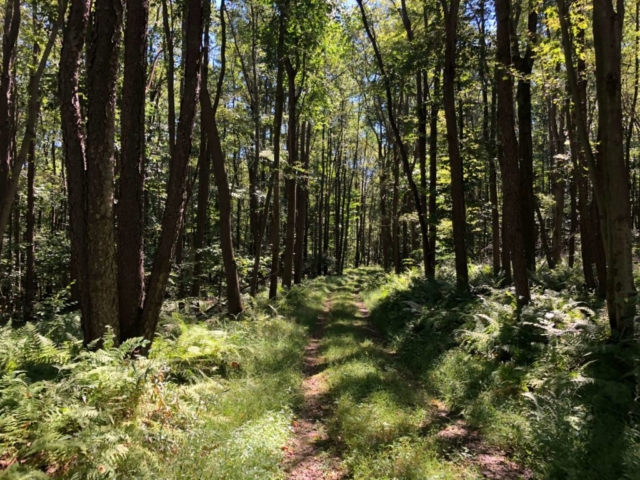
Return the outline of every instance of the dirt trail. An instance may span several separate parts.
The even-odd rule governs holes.
[[[332,310],[332,296],[325,302],[323,314],[319,315],[305,352],[304,363],[305,378],[303,382],[304,404],[293,426],[294,436],[285,447],[286,454],[284,466],[287,480],[340,480],[347,477],[347,471],[342,465],[339,457],[332,453],[332,444],[327,433],[325,423],[331,412],[327,384],[326,361],[320,354],[321,342]],[[478,433],[472,429],[460,418],[450,413],[442,403],[434,399],[431,403],[432,410],[425,420],[425,427],[437,425],[435,439],[444,458],[457,458],[463,453],[462,463],[485,478],[493,480],[527,480],[533,478],[530,471],[511,461],[507,453],[487,444]],[[370,313],[363,301],[359,291],[355,288],[352,301],[358,311],[352,319],[355,326],[382,349],[391,364],[395,361],[395,353],[385,348],[384,336],[369,320]],[[405,381],[414,382],[408,374]],[[415,388],[425,388],[417,383]]]
[[[329,440],[324,423],[325,413],[329,406],[327,395],[326,375],[324,371],[324,362],[319,352],[321,341],[331,308],[331,297],[324,304],[324,314],[319,316],[312,333],[312,337],[305,350],[304,366],[306,377],[303,382],[304,405],[293,425],[294,436],[286,447],[286,455],[285,466],[287,473],[286,478],[290,480],[339,480],[345,476],[345,472],[338,457],[332,456],[329,450]]]
[[[478,433],[470,428],[462,419],[454,420],[449,417],[450,414],[441,402],[433,400],[431,406],[435,409],[431,413],[432,419],[437,418],[443,425],[436,438],[449,453],[460,451],[467,452],[465,463],[475,467],[484,478],[492,480],[528,480],[533,478],[533,473],[509,459],[507,453],[486,443]],[[356,305],[359,311],[358,317],[367,320],[370,314],[357,289],[354,294]],[[372,324],[368,323],[365,327],[368,336],[373,340],[383,345],[384,341],[383,336]],[[385,349],[385,352],[391,359],[396,353]]]

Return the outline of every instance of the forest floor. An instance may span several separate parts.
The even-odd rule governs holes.
[[[433,463],[428,468],[429,474],[434,473],[439,478],[480,478],[514,480],[532,478],[532,473],[509,459],[505,452],[486,443],[478,432],[447,410],[442,401],[429,396],[426,388],[395,360],[395,352],[389,349],[382,333],[370,321],[370,310],[359,293],[363,272],[352,272],[346,276],[329,279],[330,296],[325,300],[323,312],[318,316],[305,350],[303,390],[304,400],[293,423],[293,436],[286,446],[284,466],[289,480],[360,478],[422,478],[423,467],[402,465],[408,461],[392,453],[389,476],[380,470],[373,457],[383,458],[398,445],[415,436],[427,438],[428,431],[432,438],[427,441]],[[411,446],[405,455],[422,455],[426,445],[421,442]],[[382,447],[381,456],[373,452]]]
[[[15,329],[10,325],[0,327],[0,479],[15,480],[38,478],[138,478],[236,480],[374,480],[453,480],[498,479],[640,480],[640,408],[635,384],[620,375],[620,364],[628,365],[640,358],[634,348],[605,344],[608,323],[598,298],[581,289],[581,280],[572,270],[538,271],[532,304],[517,314],[513,293],[484,267],[474,267],[470,292],[458,292],[453,276],[443,267],[437,280],[425,280],[416,269],[397,276],[372,267],[346,271],[344,275],[310,279],[272,302],[263,295],[237,321],[190,307],[185,313],[168,301],[149,358],[129,355],[136,341],[116,347],[108,336],[101,351],[83,351],[78,318],[73,312]]]

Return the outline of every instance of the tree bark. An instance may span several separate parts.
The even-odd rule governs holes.
[[[221,247],[226,280],[228,309],[231,314],[236,315],[242,312],[243,308],[238,276],[238,272],[234,254],[232,230],[232,199],[218,130],[215,117],[215,108],[218,104],[222,88],[222,82],[225,70],[225,33],[224,14],[225,2],[222,0],[220,10],[221,26],[223,34],[221,57],[221,73],[219,78],[215,104],[212,105],[207,85],[203,83],[201,90],[201,103],[203,126],[207,134],[207,138],[211,147],[211,158],[214,176],[218,192],[218,198],[220,214],[220,227]],[[209,65],[203,64],[203,73]]]
[[[621,91],[621,49],[624,14],[624,0],[616,0],[615,11],[612,0],[593,0],[593,28],[596,64],[596,84],[600,138],[599,149],[603,186],[598,205],[600,214],[604,216],[603,241],[607,263],[607,307],[613,336],[620,339],[632,338],[633,334],[636,309],[636,292],[633,275],[632,238],[630,224],[629,174],[624,161]]]
[[[146,58],[148,11],[149,7],[148,0],[127,0],[126,7],[127,15],[124,39],[125,48],[121,119],[121,155],[117,210],[118,220],[117,240],[118,244],[118,280],[120,337],[122,341],[143,335],[143,328],[139,319],[144,299],[144,194],[145,127]]]
[[[433,84],[433,94],[430,111],[429,146],[429,257],[429,266],[428,273],[432,274],[431,280],[435,278],[436,260],[437,224],[438,220],[437,201],[437,158],[438,136],[438,119],[440,107],[440,81],[441,77],[440,72],[441,69],[440,60],[438,60],[434,69]],[[425,86],[424,91],[428,88]]]
[[[527,20],[527,40],[524,55],[521,56],[519,52],[517,36],[513,35],[515,42],[515,47],[512,52],[515,65],[519,73],[517,88],[518,122],[519,154],[519,167],[521,187],[520,197],[521,201],[522,228],[527,267],[531,271],[535,270],[535,251],[536,243],[535,220],[535,200],[533,188],[534,175],[533,164],[532,121],[531,88],[530,78],[535,60],[533,49],[537,42],[537,32],[538,14],[537,7],[533,1],[529,1],[529,12]]]
[[[208,222],[208,208],[210,193],[211,155],[203,120],[201,106],[201,123],[198,180],[196,223],[196,229],[194,237],[194,266],[191,290],[191,296],[198,297],[200,293],[204,240]],[[204,38],[203,55],[204,60],[201,75],[201,85],[208,85],[209,41],[209,35],[205,34]],[[204,5],[205,19],[205,32],[209,32],[210,20],[210,9],[208,2]],[[222,27],[221,38],[221,51],[224,52],[226,48],[226,29]],[[221,26],[225,23],[224,12],[221,9],[220,16]],[[224,73],[223,68],[226,68],[226,62],[221,67],[221,78]],[[220,97],[217,89],[216,98]],[[223,0],[221,7],[225,4]]]
[[[185,41],[186,55],[184,60],[183,91],[174,152],[172,157],[165,209],[162,220],[161,233],[146,294],[142,316],[145,338],[151,342],[154,336],[171,267],[172,258],[182,223],[186,201],[186,176],[190,153],[196,107],[199,96],[201,61],[201,40],[203,28],[203,7],[202,0],[187,0],[187,28]]]
[[[276,89],[274,123],[273,137],[274,167],[275,174],[274,179],[272,225],[272,259],[271,268],[272,274],[270,282],[269,298],[274,299],[277,295],[278,277],[280,258],[280,141],[280,132],[282,124],[283,106],[284,100],[283,81],[285,67],[283,58],[286,29],[286,11],[288,4],[278,6],[279,12],[278,55],[278,62],[276,84]]]
[[[551,250],[551,261],[549,267],[553,269],[561,262],[562,242],[562,234],[565,198],[564,161],[565,155],[564,146],[565,140],[563,116],[562,112],[558,112],[558,109],[553,100],[549,99],[549,125],[551,152],[551,168],[552,190],[554,198],[553,223],[553,232]],[[560,119],[558,123],[558,116]]]
[[[95,18],[92,26],[87,65],[87,89],[88,95],[86,148],[88,277],[91,307],[91,321],[99,337],[104,336],[108,326],[112,327],[117,340],[119,335],[118,310],[118,290],[113,206],[114,200],[114,148],[116,91],[123,11],[122,0],[95,0]]]
[[[61,118],[67,182],[71,245],[71,275],[77,285],[75,292],[80,303],[83,334],[85,345],[99,337],[90,321],[91,312],[89,298],[89,286],[87,280],[87,268],[86,201],[85,149],[82,116],[78,92],[82,50],[84,45],[89,18],[90,0],[72,1],[65,27],[60,59],[59,82]]]
[[[398,210],[399,204],[399,164],[398,160],[397,149],[394,148],[392,156],[393,165],[392,169],[393,173],[392,198],[391,227],[391,239],[392,257],[395,273],[400,275],[401,271],[401,267],[399,241],[399,214]]]
[[[11,165],[11,146],[12,104],[14,100],[12,96],[13,88],[13,68],[15,57],[21,17],[20,0],[6,0],[2,48],[2,65],[0,73],[0,193],[4,198],[7,190]],[[0,247],[5,231],[6,227],[0,231]]]
[[[318,232],[317,236],[318,240],[316,261],[317,265],[317,274],[322,276],[323,256],[322,240],[323,238],[323,223],[324,201],[324,193],[326,174],[325,143],[325,132],[326,128],[324,124],[322,128],[321,147],[321,164],[320,187],[319,197],[317,203],[317,209],[318,223],[317,228]]]
[[[574,148],[578,153],[577,158],[572,157],[578,192],[578,205],[580,212],[580,227],[582,246],[583,271],[587,288],[596,289],[596,282],[593,273],[593,265],[595,261],[598,278],[598,289],[600,293],[606,295],[606,265],[601,260],[599,252],[602,250],[601,239],[593,227],[597,222],[598,218],[591,218],[594,210],[589,207],[588,179],[584,171],[588,171],[594,182],[594,196],[600,187],[599,182],[594,173],[596,167],[586,125],[586,94],[585,61],[579,55],[577,61],[577,74],[573,64],[573,48],[569,35],[569,22],[567,6],[563,0],[559,0],[558,3],[562,40],[568,79],[568,87],[572,102],[570,129],[570,139],[574,139]],[[583,46],[585,33],[584,28],[579,27],[576,36],[576,44]]]
[[[428,206],[431,199],[427,200],[427,166],[426,161],[427,137],[426,133],[427,117],[425,98],[427,91],[427,84],[423,85],[423,76],[425,75],[421,68],[416,73],[416,110],[418,122],[417,156],[420,170],[420,196],[423,213],[423,217],[427,215]],[[428,223],[428,231],[427,236],[422,239],[427,243],[423,250],[426,254],[425,263],[425,273],[428,279],[433,279],[435,276],[435,238],[431,239],[432,235],[429,230],[433,230],[433,234],[435,234],[435,221],[431,221],[434,212],[429,211],[429,218],[424,221]],[[402,19],[409,42],[414,42],[414,35],[406,4],[406,0],[401,0],[401,7]],[[434,103],[431,107],[436,109],[436,125],[431,124],[432,130],[430,135],[437,134],[437,111],[439,107],[437,97],[434,91]],[[440,87],[435,85],[439,79],[439,72],[437,72],[434,81],[434,89]],[[440,69],[438,64],[435,69]],[[437,152],[437,142],[435,155]]]
[[[174,52],[173,33],[172,27],[170,23],[170,17],[172,13],[169,10],[167,2],[170,0],[162,0],[162,10],[164,37],[164,47],[167,72],[168,115],[169,145],[170,156],[173,158],[175,147],[176,136],[175,113],[175,90],[174,86],[175,68]]]
[[[450,0],[449,7],[446,0],[441,0],[445,21],[445,35],[444,98],[444,106],[447,130],[447,136],[451,174],[452,216],[456,275],[456,282],[458,290],[468,290],[468,268],[465,243],[466,221],[464,190],[463,167],[458,138],[454,88],[456,76],[456,52],[459,0]]]
[[[285,233],[284,265],[282,275],[282,283],[285,288],[290,288],[292,284],[296,227],[297,215],[297,203],[296,199],[297,191],[298,143],[297,109],[296,78],[298,69],[294,67],[289,57],[285,62],[287,71],[288,83],[288,114],[289,118],[288,135],[288,147],[289,175],[287,176],[285,184],[287,189],[287,221]]]
[[[228,308],[230,314],[237,315],[243,310],[242,298],[240,291],[237,267],[234,254],[232,233],[231,214],[231,203],[232,199],[225,167],[223,154],[213,109],[206,84],[201,89],[202,117],[211,149],[213,171],[218,191],[218,199],[220,210],[220,229],[221,247],[226,281]]]
[[[633,97],[627,130],[626,133],[625,162],[629,171],[631,168],[631,158],[630,160],[631,143],[636,122],[636,113],[638,98],[640,91],[640,2],[636,0],[635,4],[634,47],[634,66]],[[632,224],[633,222],[633,213],[632,215]]]
[[[295,265],[294,284],[300,284],[302,280],[304,268],[305,246],[304,234],[307,223],[308,195],[308,180],[311,133],[311,123],[307,122],[302,128],[301,141],[301,145],[303,165],[303,172],[302,181],[299,186],[297,198],[298,204],[298,220],[296,226]]]
[[[27,176],[27,202],[26,225],[25,239],[26,247],[26,271],[24,285],[25,296],[24,309],[24,320],[29,321],[33,319],[33,305],[35,301],[37,290],[35,264],[35,194],[34,190],[35,182],[35,138],[30,141],[28,169]]]
[[[515,122],[513,103],[513,88],[511,74],[509,70],[511,66],[510,37],[511,9],[510,0],[496,0],[497,36],[497,66],[500,70],[497,79],[498,119],[500,146],[502,150],[502,160],[501,164],[505,205],[505,216],[508,224],[502,227],[507,229],[508,246],[513,267],[513,275],[518,305],[525,305],[529,303],[530,299],[526,260],[524,245],[519,187],[521,187],[518,162],[518,145],[514,128]]]
[[[570,226],[568,266],[574,269],[575,259],[576,236],[578,227],[578,193],[576,165],[578,155],[578,149],[575,137],[572,115],[570,105],[570,100],[565,100],[563,109],[566,120],[567,132],[569,139],[570,154],[569,156],[572,162],[569,193],[570,191]]]

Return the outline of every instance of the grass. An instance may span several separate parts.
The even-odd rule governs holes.
[[[83,352],[73,332],[76,326],[69,317],[16,330],[6,325],[0,331],[0,461],[4,467],[0,477],[10,479],[56,478],[89,479],[123,478],[198,479],[204,477],[214,479],[260,479],[281,477],[282,448],[291,434],[292,413],[301,400],[302,359],[309,325],[315,320],[323,300],[322,288],[296,288],[274,307],[256,306],[239,321],[229,321],[217,317],[201,320],[174,312],[166,315],[148,359],[128,357],[133,344],[115,348],[107,341],[105,351]]]
[[[344,277],[328,280],[332,290],[330,312],[321,345],[321,354],[325,363],[324,375],[327,383],[329,402],[333,405],[327,421],[330,438],[341,455],[352,479],[441,479],[480,478],[473,468],[460,462],[448,460],[439,455],[434,438],[424,438],[425,423],[430,407],[430,399],[425,389],[412,380],[403,366],[395,361],[371,329],[367,319],[362,318],[355,302],[354,291],[362,289],[373,289],[387,278],[377,269],[361,269],[357,271],[348,271]]]
[[[372,321],[385,335],[389,348],[397,352],[396,360],[424,385],[428,394],[444,403],[453,416],[480,432],[486,442],[511,453],[512,457],[529,467],[537,478],[560,479],[640,479],[640,451],[638,413],[633,376],[621,376],[621,365],[635,364],[639,352],[632,346],[618,346],[607,343],[607,324],[601,301],[580,290],[574,273],[566,270],[538,272],[531,305],[524,309],[520,318],[516,317],[513,292],[502,288],[482,269],[474,269],[472,293],[463,295],[456,292],[453,280],[445,271],[437,281],[429,283],[410,273],[400,277],[391,276],[365,295],[365,300],[372,312]]]
[[[344,276],[316,279],[293,289],[274,306],[260,300],[239,320],[196,317],[167,309],[149,358],[130,358],[135,341],[116,349],[108,337],[103,351],[86,352],[77,338],[77,320],[71,315],[17,329],[0,327],[0,477],[11,479],[59,478],[82,479],[198,479],[284,479],[282,459],[296,414],[302,407],[303,355],[311,327],[320,315],[328,317],[320,347],[322,378],[326,385],[328,446],[343,462],[351,479],[483,479],[477,447],[504,451],[540,479],[640,479],[640,436],[635,375],[620,376],[621,366],[637,365],[638,351],[633,347],[607,343],[607,323],[600,300],[583,291],[575,274],[569,270],[539,271],[535,278],[532,304],[517,317],[513,291],[502,287],[486,267],[473,267],[471,293],[457,293],[452,272],[442,267],[437,281],[425,282],[416,270],[395,276],[374,268],[347,271]],[[462,425],[481,439],[474,443],[447,440],[440,434],[450,425]],[[354,293],[358,293],[370,311],[370,318],[363,318]]]

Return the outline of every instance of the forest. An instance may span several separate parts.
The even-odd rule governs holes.
[[[640,0],[3,0],[0,78],[0,479],[503,479],[640,480],[640,351],[636,283],[640,278]]]

